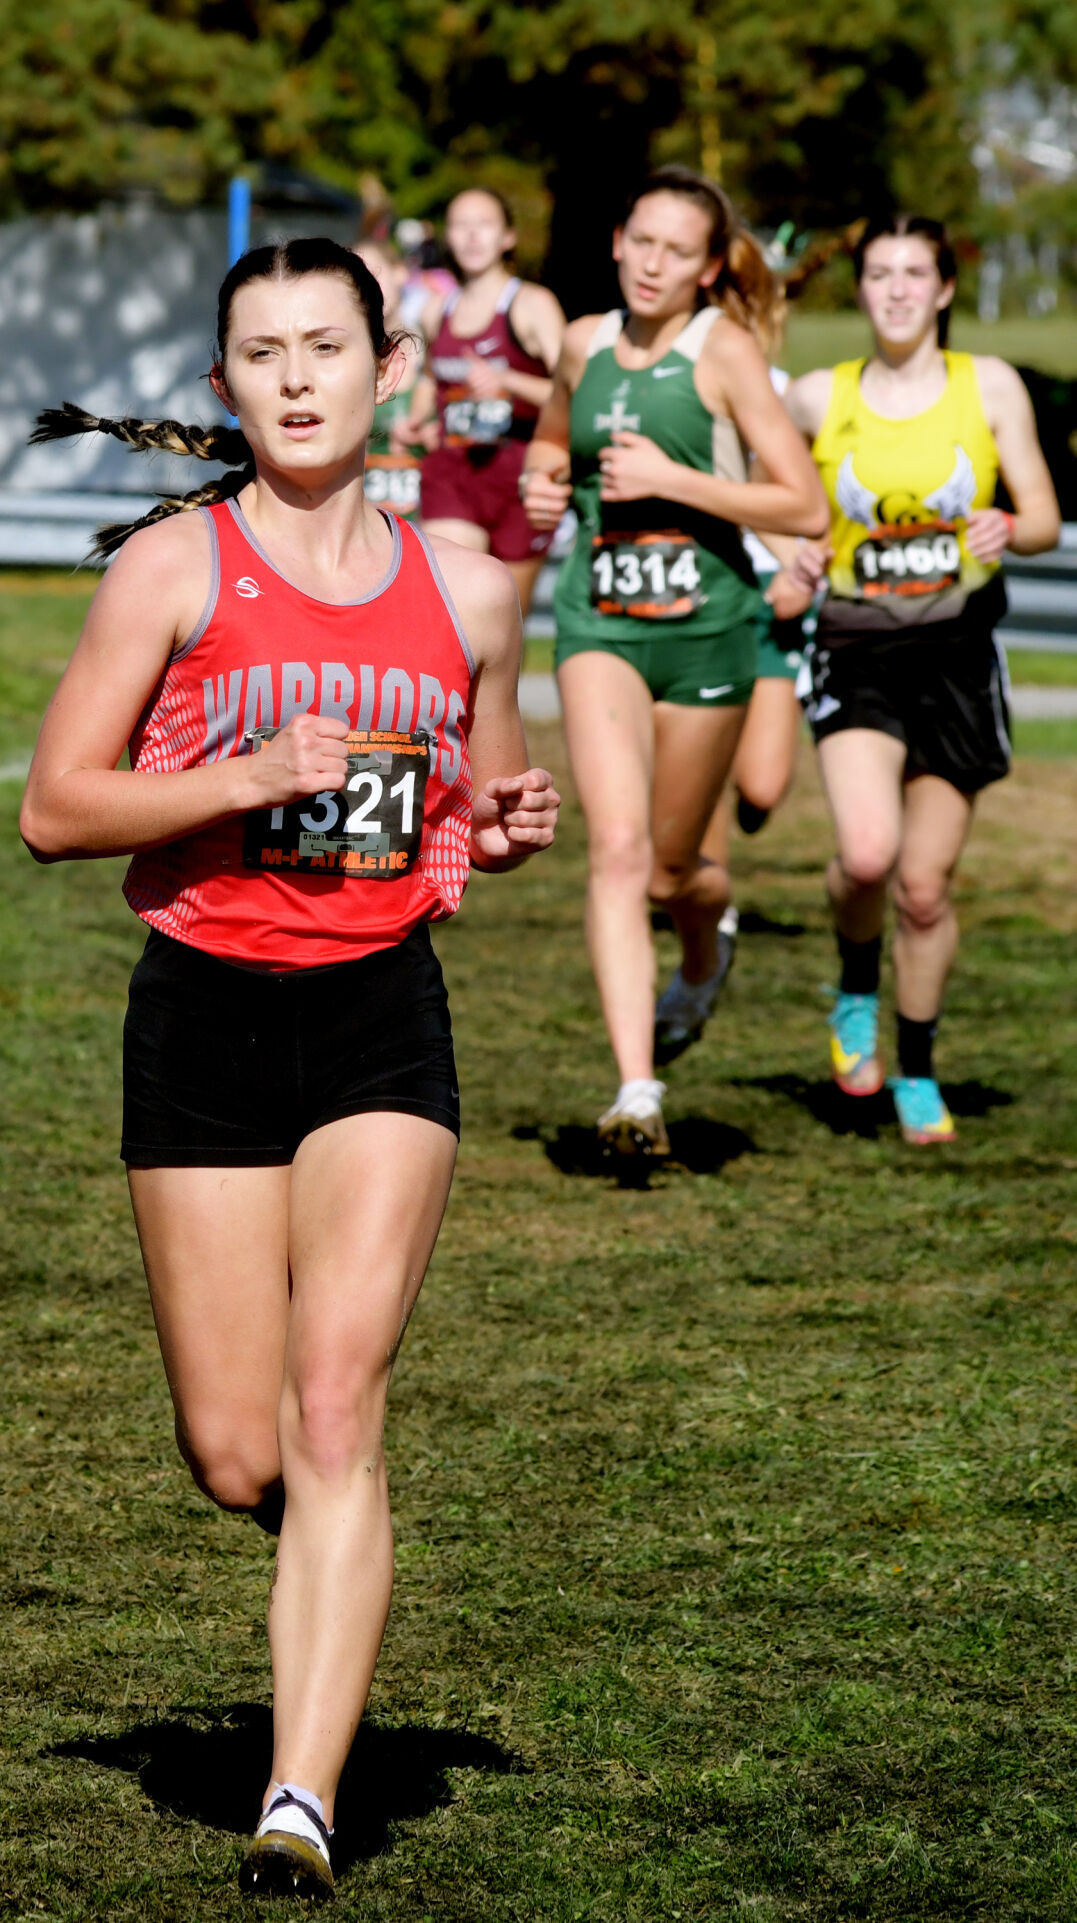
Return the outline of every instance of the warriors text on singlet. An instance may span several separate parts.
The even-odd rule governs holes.
[[[1006,606],[999,564],[979,561],[969,551],[964,533],[970,511],[992,506],[998,469],[998,450],[985,417],[972,355],[945,351],[946,385],[937,402],[911,418],[895,419],[879,415],[866,405],[861,394],[862,360],[835,366],[830,401],[813,450],[831,510],[829,592],[819,616],[818,635],[830,644],[862,634],[942,638],[992,628]]]
[[[347,605],[321,602],[293,587],[260,548],[235,501],[201,511],[213,546],[210,599],[194,632],[174,654],[131,739],[131,765],[136,772],[175,772],[253,751],[302,711],[337,717],[349,725],[347,785],[294,804],[252,810],[133,857],[123,888],[130,904],[154,929],[225,959],[276,970],[322,965],[392,947],[421,922],[446,918],[458,907],[468,874],[472,790],[465,729],[474,661],[433,555],[420,533],[389,515],[393,549],[385,577],[369,594]]]
[[[559,637],[599,627],[613,641],[640,639],[658,622],[668,622],[671,642],[681,633],[719,635],[759,619],[762,607],[751,564],[735,524],[658,497],[615,504],[602,501],[599,456],[618,429],[646,435],[678,464],[740,482],[746,478],[746,458],[733,420],[714,416],[699,397],[694,380],[695,365],[712,325],[730,325],[716,308],[705,308],[690,320],[662,359],[647,368],[626,370],[615,357],[625,318],[619,309],[602,316],[591,338],[585,368],[571,402],[572,498],[580,522],[575,547],[560,573],[554,594]]]
[[[529,440],[539,411],[536,404],[508,395],[479,400],[472,395],[467,381],[473,358],[478,357],[493,371],[513,370],[545,379],[549,377],[546,365],[523,348],[511,328],[511,306],[522,284],[517,277],[507,281],[489,324],[475,336],[460,336],[450,328],[450,319],[458,303],[460,290],[454,289],[445,302],[436,336],[430,347],[430,368],[436,382],[438,415],[442,426],[442,447],[483,448],[507,439]]]

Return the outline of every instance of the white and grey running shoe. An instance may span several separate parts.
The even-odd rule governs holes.
[[[598,1119],[597,1132],[601,1146],[610,1155],[654,1157],[666,1157],[669,1153],[669,1143],[662,1115],[661,1098],[665,1091],[663,1083],[646,1079],[638,1079],[622,1084],[614,1104]]]
[[[739,918],[737,909],[730,904],[719,922],[717,931],[718,965],[716,972],[709,980],[699,984],[686,984],[679,967],[658,1000],[655,1015],[655,1061],[661,1067],[674,1060],[698,1039],[715,1006],[734,959]]]
[[[312,1804],[291,1785],[280,1786],[261,1816],[253,1839],[247,1850],[238,1874],[241,1891],[259,1897],[286,1897],[319,1903],[333,1897],[335,1886],[330,1862],[329,1843],[331,1833]]]

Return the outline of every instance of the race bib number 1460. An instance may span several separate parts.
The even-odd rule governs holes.
[[[933,523],[924,525],[879,528],[857,546],[853,558],[855,580],[865,600],[887,595],[915,597],[940,593],[959,584],[961,569],[961,555],[958,534],[951,524]]]
[[[243,861],[246,868],[390,881],[413,869],[420,852],[431,737],[424,732],[356,731],[347,735],[347,776],[344,788],[276,807],[249,812],[245,818]],[[276,729],[262,727],[251,732],[255,750],[275,735]]]

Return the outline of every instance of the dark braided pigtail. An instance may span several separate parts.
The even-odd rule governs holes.
[[[102,525],[96,531],[95,543],[89,558],[100,561],[117,550],[131,534],[179,512],[217,504],[238,494],[255,476],[253,459],[245,468],[235,470],[215,481],[211,481],[181,496],[163,496],[155,507],[135,522]]]
[[[100,527],[89,559],[101,560],[118,549],[129,535],[175,513],[218,503],[234,496],[255,477],[253,457],[245,437],[238,428],[219,426],[204,428],[173,421],[147,422],[131,417],[120,419],[99,418],[66,401],[60,408],[45,410],[37,417],[29,444],[40,444],[92,432],[105,433],[126,443],[133,451],[160,451],[223,462],[234,471],[180,496],[164,496],[154,508],[135,522],[110,524]]]

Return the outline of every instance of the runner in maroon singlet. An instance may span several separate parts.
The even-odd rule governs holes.
[[[518,491],[524,456],[541,407],[549,396],[565,323],[561,307],[548,289],[512,276],[504,261],[516,239],[509,210],[498,194],[486,189],[468,189],[451,201],[445,235],[463,285],[429,305],[422,322],[429,345],[426,370],[414,393],[409,418],[398,425],[394,436],[402,444],[436,414],[440,427],[440,446],[423,461],[421,500],[422,525],[429,531],[492,554],[510,566],[525,612],[552,533],[535,531],[522,509]]]

